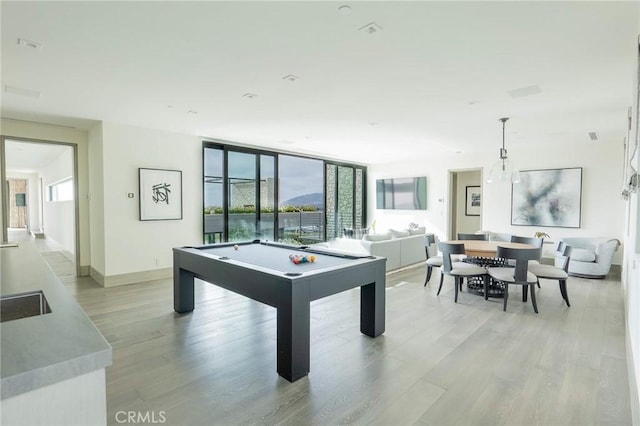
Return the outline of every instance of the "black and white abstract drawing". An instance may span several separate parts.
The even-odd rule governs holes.
[[[568,168],[564,169],[553,169],[520,171],[521,182],[512,185],[512,202],[511,225],[520,225],[577,228],[581,227],[581,208],[582,168]]]
[[[159,220],[173,220],[182,219],[182,172],[174,170],[139,168],[139,181],[140,221]]]

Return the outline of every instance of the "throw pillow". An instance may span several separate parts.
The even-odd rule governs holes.
[[[595,262],[596,257],[594,252],[589,250],[581,249],[577,249],[577,248],[572,250],[571,257],[569,258],[573,261],[591,262]]]
[[[422,226],[423,227],[410,228],[409,231],[411,235],[418,235],[425,234],[426,232],[426,227]]]
[[[408,229],[406,230],[402,230],[390,229],[391,234],[393,238],[397,238],[406,237],[410,235],[410,231]]]
[[[363,238],[364,241],[373,241],[371,242],[390,240],[391,238],[391,233],[389,232],[383,232],[385,233],[371,234],[365,234]]]

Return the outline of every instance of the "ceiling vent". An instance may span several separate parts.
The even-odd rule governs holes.
[[[18,41],[18,45],[32,49],[41,49],[42,45],[39,43],[25,39],[19,37]]]
[[[529,86],[511,90],[507,91],[509,95],[514,98],[518,98],[537,94],[542,93],[542,91],[540,87],[536,85],[531,85],[533,86]]]
[[[374,34],[374,33],[382,31],[382,27],[375,23],[376,22],[372,22],[368,24],[358,29],[368,34]]]
[[[598,139],[597,133],[595,132],[589,132],[588,135],[590,140],[593,141],[597,141]]]
[[[252,93],[246,93],[242,95],[242,97],[250,99],[253,99],[257,97],[257,95]]]
[[[26,97],[34,99],[39,99],[41,95],[41,91],[17,87],[13,86],[5,85],[3,90],[7,93]]]
[[[288,81],[292,81],[291,82],[295,81],[299,79],[299,77],[292,74],[290,74],[285,76],[282,78]]]

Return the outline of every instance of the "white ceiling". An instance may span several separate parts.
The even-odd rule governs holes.
[[[14,172],[23,173],[32,173],[41,172],[43,168],[49,165],[64,153],[67,155],[72,155],[72,148],[68,145],[35,143],[11,140],[6,140],[5,145],[6,165],[8,173]]]
[[[344,2],[150,2],[56,2],[2,1],[2,116],[86,128],[95,120],[115,122],[367,163],[400,161],[418,156],[492,150],[497,155],[503,137],[499,117],[512,117],[507,124],[507,147],[511,153],[526,144],[545,145],[603,143],[620,143],[626,132],[627,109],[633,102],[633,80],[637,65],[640,6],[638,2]],[[42,45],[35,49],[18,44],[19,37]],[[375,22],[381,29],[371,34],[359,28]],[[600,142],[589,142],[588,132],[597,132]],[[338,10],[345,3],[352,11],[345,15]],[[294,82],[283,78],[288,74],[300,77]]]

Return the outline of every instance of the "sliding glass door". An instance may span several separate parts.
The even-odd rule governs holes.
[[[355,166],[331,164],[324,160],[265,151],[247,149],[205,141],[203,145],[204,195],[204,243],[213,243],[259,239],[297,244],[310,244],[345,235],[345,230],[361,229],[364,223],[364,168]]]

